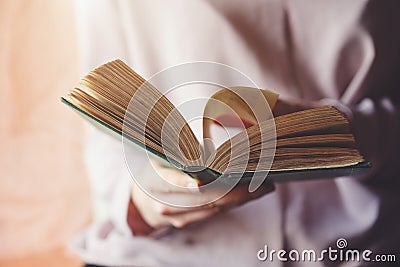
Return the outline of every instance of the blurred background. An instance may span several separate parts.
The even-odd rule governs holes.
[[[90,206],[89,185],[82,161],[83,122],[60,102],[60,97],[77,83],[80,77],[77,66],[77,55],[73,1],[51,0],[0,0],[0,163],[0,266],[81,266],[81,261],[67,249],[66,243],[90,221]]]

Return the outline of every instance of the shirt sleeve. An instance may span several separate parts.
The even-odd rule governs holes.
[[[88,124],[86,130],[86,136],[84,146],[84,161],[91,185],[91,192],[93,207],[93,221],[90,227],[78,237],[72,244],[73,250],[82,256],[86,261],[94,263],[103,263],[96,260],[104,257],[102,250],[118,240],[130,240],[133,236],[127,220],[128,210],[131,198],[133,180],[125,163],[122,141],[108,135]],[[89,0],[87,1],[75,1],[77,40],[79,55],[80,71],[82,76],[99,65],[111,60],[118,58],[130,64],[129,54],[127,49],[120,6],[122,2],[103,0]],[[111,258],[110,251],[104,251]],[[106,20],[104,14],[108,14]],[[96,12],[92,11],[95,6]],[[117,260],[122,257],[116,256]]]
[[[121,141],[113,138],[99,131],[92,126],[88,126],[85,148],[85,163],[88,174],[90,178],[94,208],[94,222],[100,222],[109,220],[117,231],[124,235],[129,236],[133,235],[127,223],[127,213],[130,200],[133,181],[125,164],[122,145]]]

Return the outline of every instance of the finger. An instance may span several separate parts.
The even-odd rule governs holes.
[[[193,186],[197,187],[197,182],[193,178],[186,174],[178,170],[163,168],[164,169],[159,169],[158,172],[162,177],[164,180],[174,185],[182,187],[188,187]]]
[[[194,223],[197,222],[204,220],[214,215],[219,212],[219,208],[215,206],[214,208],[208,209],[199,210],[185,213],[172,215],[165,215],[165,216],[170,223],[172,225],[177,228],[181,228]]]
[[[153,188],[154,191],[165,192],[172,192],[176,191],[181,192],[199,192],[197,181],[188,175],[176,169],[171,168],[167,168],[160,165],[156,165],[156,171],[160,177],[170,185],[167,187],[163,186],[162,188],[158,187]]]
[[[202,206],[194,207],[174,207],[161,204],[158,208],[159,213],[163,215],[174,215],[201,210],[211,209],[215,206],[226,208],[237,206],[250,200],[258,198],[274,190],[274,186],[272,183],[266,182],[255,191],[250,193],[248,190],[248,184],[238,185],[230,192],[219,200],[210,203]],[[190,196],[191,193],[187,194]]]
[[[132,189],[132,200],[142,217],[148,224],[154,228],[159,228],[166,225],[169,225],[169,222],[162,216],[157,212],[157,208],[160,203],[149,196],[145,193],[139,188],[135,184]]]
[[[274,116],[279,116],[307,109],[308,107],[309,109],[309,105],[305,104],[302,102],[297,102],[293,100],[279,98],[276,103],[275,106],[272,111]]]
[[[211,209],[215,208],[215,205],[213,204],[209,204],[201,206],[193,207],[175,207],[162,204],[161,204],[157,207],[157,211],[162,215],[177,215],[187,213],[194,212],[202,210]]]
[[[264,182],[259,188],[253,192],[249,192],[247,184],[242,184],[238,185],[231,191],[226,195],[220,199],[214,202],[214,205],[221,207],[223,209],[228,209],[242,204],[251,200],[253,200],[263,196],[268,193],[274,191],[275,187],[273,183],[268,182]]]

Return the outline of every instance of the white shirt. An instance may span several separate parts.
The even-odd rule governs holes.
[[[278,260],[261,262],[257,258],[257,252],[266,245],[271,249],[299,250],[312,249],[319,251],[335,245],[338,238],[345,238],[351,248],[370,249],[375,253],[395,253],[399,259],[400,235],[398,228],[400,220],[396,207],[399,200],[399,138],[400,134],[398,79],[400,36],[396,31],[400,18],[395,11],[397,3],[385,1],[242,1],[237,0],[229,1],[130,1],[93,0],[89,1],[76,1],[78,27],[83,74],[106,61],[120,58],[147,79],[157,72],[173,65],[196,60],[220,62],[234,67],[246,74],[261,87],[273,90],[286,97],[332,103],[348,114],[361,150],[373,163],[373,172],[366,178],[350,178],[279,184],[273,193],[197,225],[180,230],[160,239],[132,236],[126,222],[127,209],[132,183],[123,159],[121,143],[90,128],[85,152],[87,168],[92,180],[97,212],[92,226],[75,240],[73,247],[87,262],[115,266],[285,266],[289,264]],[[295,266],[323,266],[333,262],[296,262]]]

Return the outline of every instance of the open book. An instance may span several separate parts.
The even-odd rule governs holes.
[[[243,121],[247,128],[223,143],[210,153],[206,153],[182,115],[164,95],[120,60],[116,60],[100,66],[83,78],[77,87],[61,99],[103,129],[108,129],[118,134],[122,134],[138,146],[169,162],[175,167],[197,179],[201,183],[207,183],[219,177],[230,179],[246,179],[269,172],[268,176],[277,182],[281,181],[323,178],[362,174],[369,168],[369,164],[355,147],[354,137],[350,131],[348,121],[336,108],[328,106],[306,110],[251,123],[252,117],[248,115]],[[262,92],[271,108],[277,97],[274,93]],[[234,109],[242,106],[242,113],[246,111],[238,99],[230,102]],[[214,98],[222,99],[230,93],[220,91]],[[203,124],[207,129],[210,122],[205,120]],[[263,166],[263,162],[272,162],[272,164]],[[272,138],[260,138],[267,135]]]

